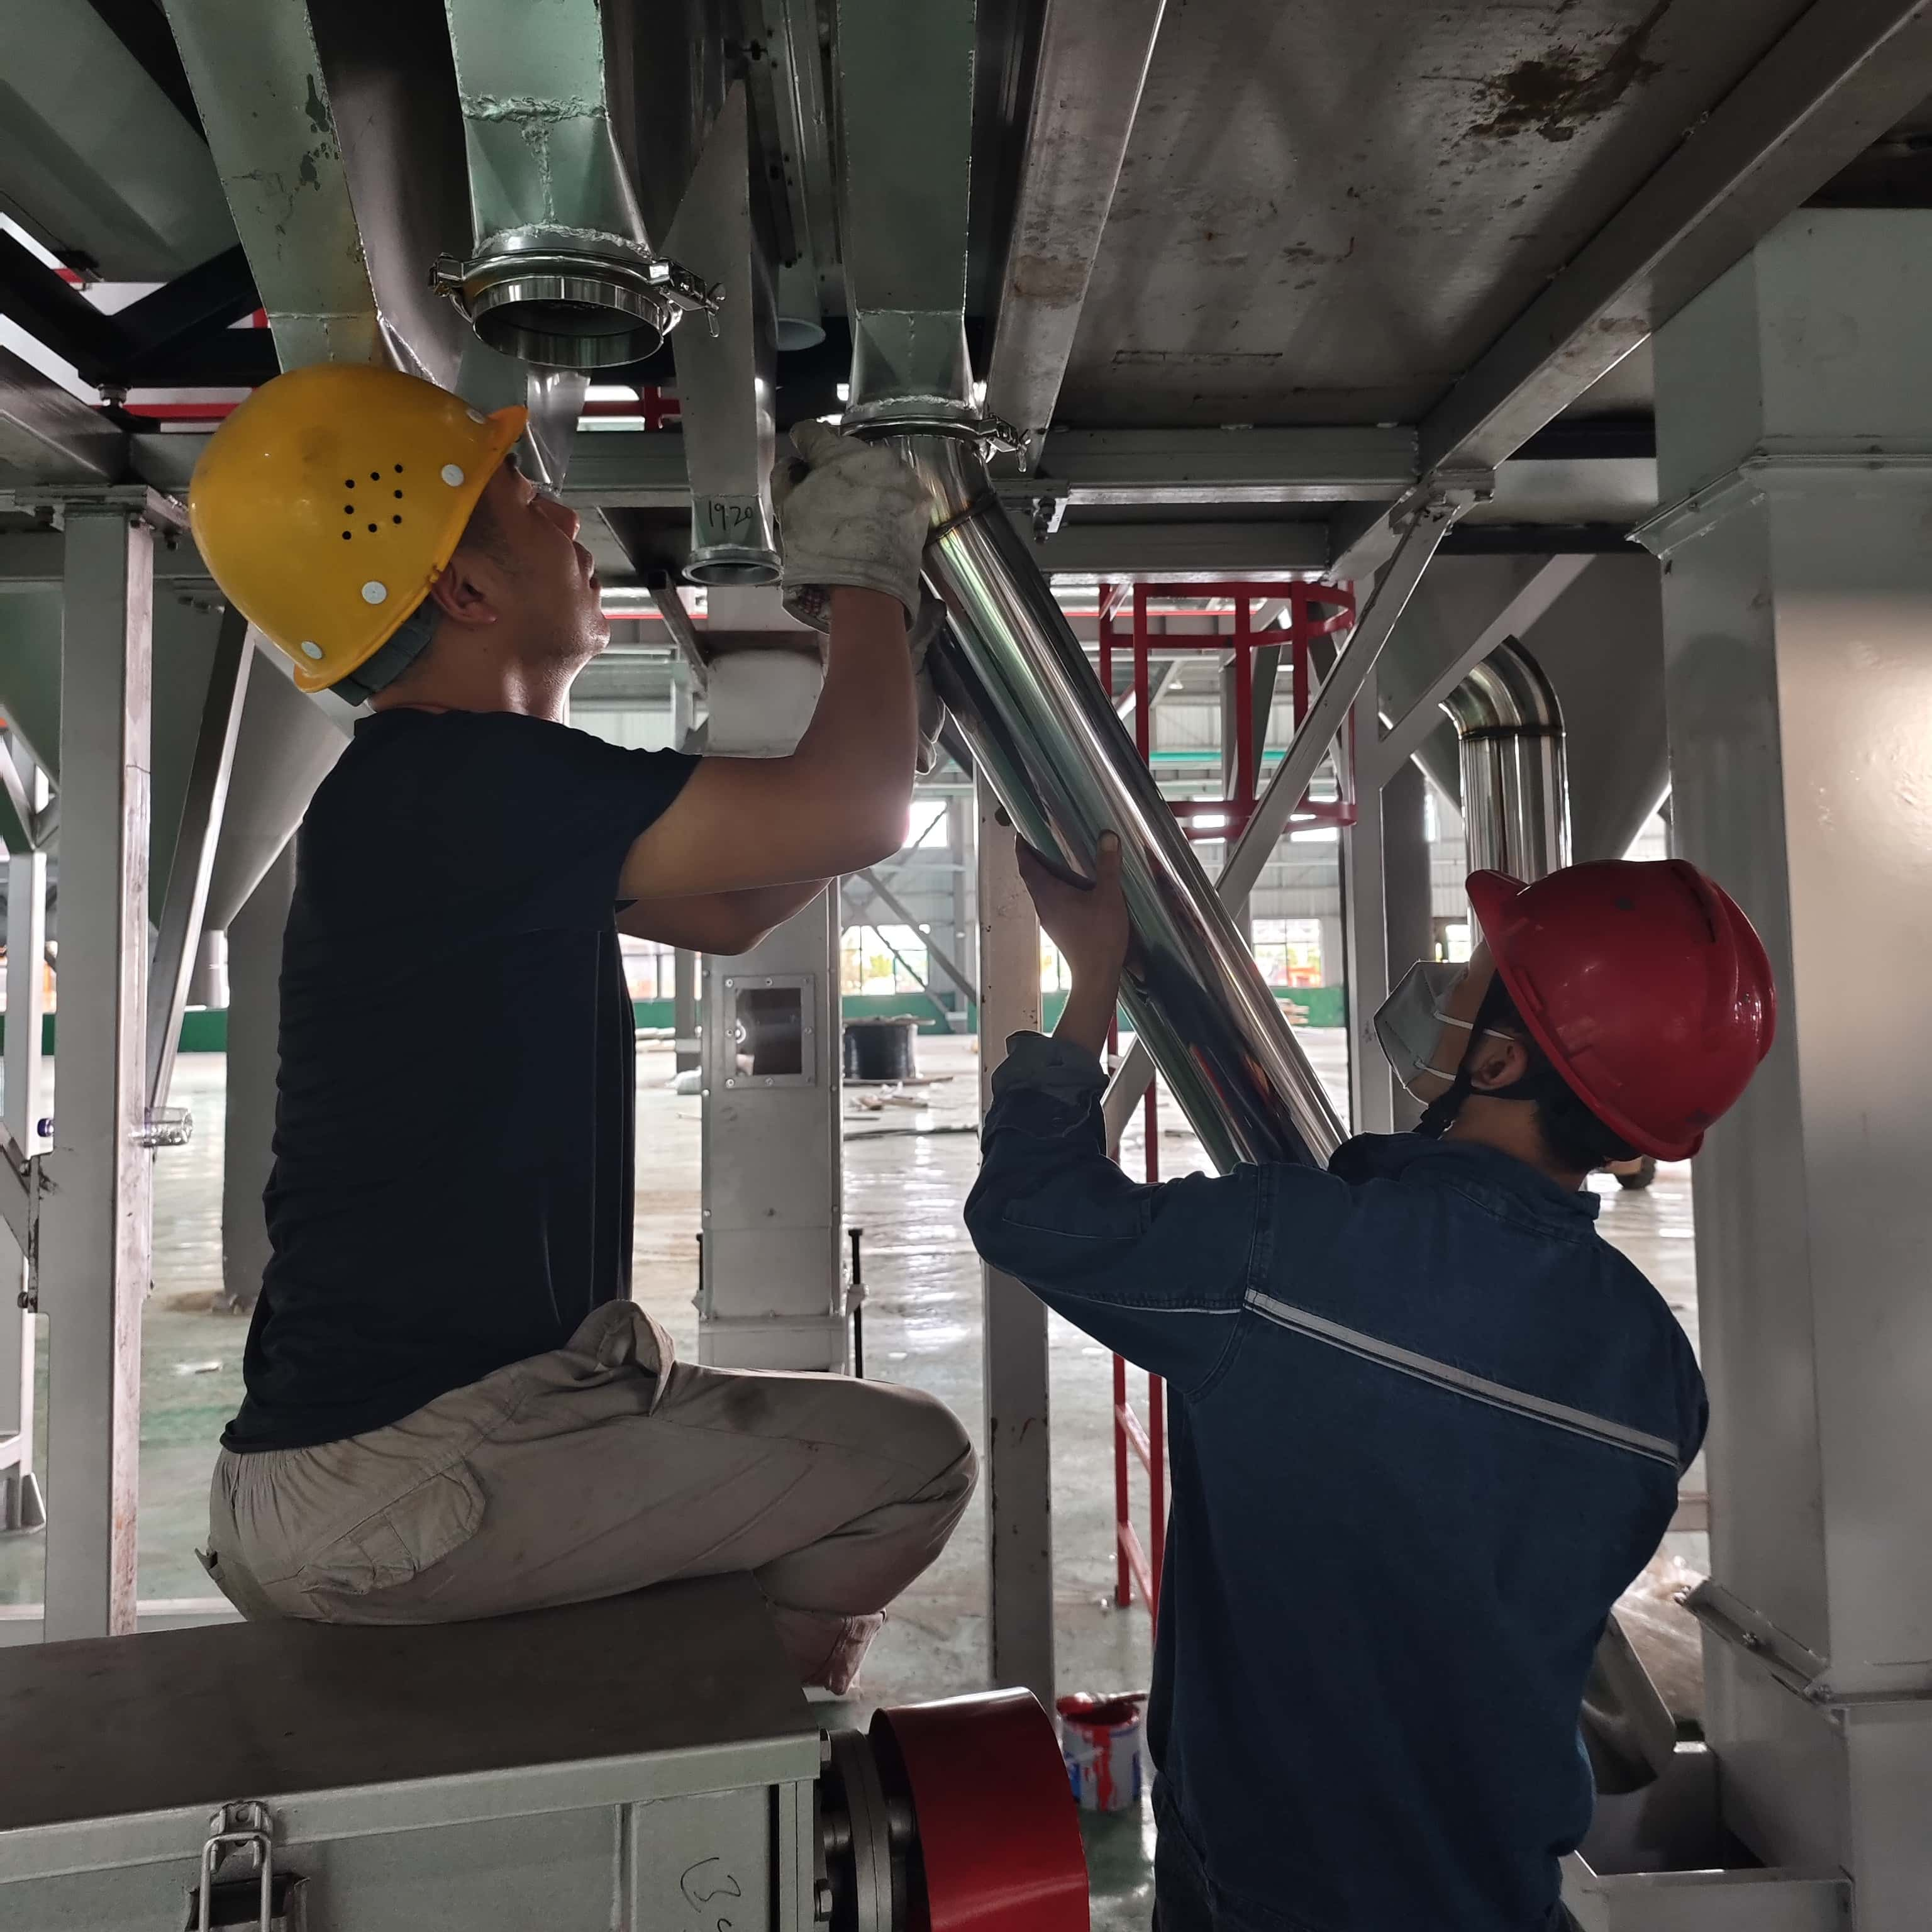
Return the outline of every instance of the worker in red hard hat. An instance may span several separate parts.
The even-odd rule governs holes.
[[[1156,1926],[1171,1932],[1550,1932],[1564,1924],[1558,1860],[1582,1839],[1594,1796],[1578,1724],[1593,1653],[1616,1600],[1657,1549],[1706,1426],[1705,1390],[1688,1340],[1652,1285],[1597,1232],[1588,1174],[1633,1154],[1684,1159],[1742,1091],[1773,1040],[1774,993],[1763,946],[1724,891],[1686,862],[1585,864],[1526,885],[1492,872],[1468,882],[1484,940],[1466,966],[1418,964],[1376,1016],[1376,1032],[1402,1084],[1427,1107],[1419,1132],[1352,1139],[1322,1168],[1285,1162],[1150,1187],[1132,1184],[1106,1154],[1100,1056],[1130,949],[1118,848],[1106,840],[1089,888],[1023,852],[1022,873],[1072,982],[1054,1036],[1016,1035],[998,1073],[967,1222],[980,1252],[1097,1340],[1168,1381],[1173,1492],[1149,1714],[1158,1832]]]

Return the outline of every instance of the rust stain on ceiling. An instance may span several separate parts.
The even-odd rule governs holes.
[[[1614,106],[1630,88],[1659,72],[1659,64],[1646,58],[1647,44],[1671,4],[1671,0],[1657,0],[1640,21],[1608,52],[1594,62],[1579,49],[1558,44],[1543,56],[1526,59],[1482,84],[1491,112],[1489,118],[1469,130],[1479,138],[1502,139],[1533,132],[1552,142],[1568,141],[1586,124]]]

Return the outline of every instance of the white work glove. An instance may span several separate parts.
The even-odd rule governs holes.
[[[911,626],[920,614],[920,561],[932,520],[929,501],[908,465],[891,449],[842,434],[817,421],[807,421],[790,433],[796,459],[780,458],[772,470],[772,494],[784,560],[782,582],[784,606],[795,618],[821,632],[830,629],[830,588],[841,585],[884,592],[899,601]]]

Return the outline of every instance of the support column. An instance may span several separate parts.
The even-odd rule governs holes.
[[[1427,836],[1425,802],[1428,781],[1412,760],[1405,760],[1390,772],[1382,791],[1384,874],[1387,940],[1386,972],[1390,981],[1402,975],[1414,960],[1433,958],[1432,855]],[[1421,1107],[1400,1086],[1391,1087],[1392,1124],[1398,1131],[1412,1129],[1420,1118]]]
[[[250,1309],[259,1294],[269,1252],[262,1196],[272,1171],[279,1048],[279,988],[283,941],[294,888],[296,847],[292,838],[272,862],[231,923],[229,932],[230,1001],[227,1014],[222,1236],[224,1294],[231,1307]],[[380,1134],[382,1123],[370,1122],[371,1134]]]
[[[1706,1624],[1706,1732],[1718,1756],[1724,1823],[1767,1864],[1849,1874],[1859,1932],[1922,1927],[1932,1887],[1932,1414],[1925,1370],[1931,1356],[1932,1116],[1924,1081],[1932,1036],[1924,989],[1932,902],[1932,373],[1924,356],[1923,317],[1932,301],[1932,212],[1805,212],[1792,218],[1658,334],[1656,352],[1661,514],[1644,535],[1667,566],[1662,589],[1676,845],[1733,892],[1763,934],[1780,989],[1779,1040],[1740,1106],[1714,1129],[1694,1169],[1700,1314],[1712,1415],[1709,1453],[1713,1577],[1693,1604]]]
[[[58,1088],[42,1242],[43,1300],[50,1318],[47,1549],[45,1632],[49,1640],[131,1633],[135,1625],[141,1307],[151,1282],[152,1161],[146,1147],[145,1001],[148,936],[149,740],[153,530],[124,506],[69,506],[65,519],[61,748],[59,1036]]]
[[[41,850],[23,849],[8,855],[7,968],[4,1107],[0,1121],[24,1154],[32,1156],[47,1145],[37,1130],[40,1112],[43,1016],[44,1009],[47,860]],[[38,1478],[34,1469],[35,1317],[21,1304],[28,1276],[25,1256],[15,1267],[0,1270],[0,1534],[40,1528],[46,1520]],[[43,810],[50,796],[46,776],[17,734],[11,734],[11,753],[30,812]]]
[[[674,956],[674,1072],[682,1073],[698,1067],[700,1058],[698,1000],[699,956],[690,950],[678,949]]]
[[[989,1672],[995,1687],[1025,1687],[1052,1708],[1054,1681],[1048,1354],[1046,1306],[1017,1281],[988,1267],[984,1271],[985,1492],[988,1517]],[[977,779],[982,1111],[991,1104],[992,1080],[1012,1032],[1037,1030],[1040,1023],[1040,946],[1038,920],[1018,873],[1012,829],[998,819],[998,802],[983,773]]]
[[[1243,758],[1238,727],[1239,707],[1236,694],[1240,672],[1240,652],[1232,652],[1220,668],[1220,784],[1222,798],[1234,799]],[[1235,925],[1251,947],[1253,942],[1251,896],[1228,908]],[[1261,760],[1258,752],[1253,752],[1253,769],[1259,770]],[[1231,835],[1223,850],[1231,850],[1233,841]],[[1152,743],[1150,718],[1149,742]],[[1248,668],[1252,677],[1253,667]]]
[[[952,894],[951,944],[953,953],[967,979],[978,985],[978,926],[974,914],[974,874],[976,865],[972,802],[963,796],[954,796],[947,800],[947,850]],[[975,1016],[970,1010],[963,1016],[965,1030],[970,1030]]]
[[[1395,1085],[1390,1068],[1376,1040],[1372,1019],[1388,991],[1389,959],[1384,876],[1384,796],[1378,764],[1358,754],[1355,823],[1342,830],[1341,844],[1342,890],[1346,950],[1346,997],[1349,1056],[1350,1128],[1356,1134],[1394,1132]],[[1371,672],[1354,707],[1357,746],[1375,747],[1380,731],[1376,679]]]
[[[699,1360],[724,1367],[838,1372],[848,1362],[842,1190],[842,1047],[839,884],[837,881],[744,956],[705,958],[702,971],[701,1204],[703,1242],[699,1303]],[[718,587],[711,592],[712,622],[726,627],[748,616],[772,630],[772,647],[730,650],[710,664],[708,752],[720,756],[778,757],[790,753],[812,718],[823,681],[817,653],[784,648],[783,616],[776,589]]]

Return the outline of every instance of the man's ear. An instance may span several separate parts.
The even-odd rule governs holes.
[[[464,626],[482,626],[495,623],[502,614],[495,595],[498,582],[487,560],[479,559],[472,553],[460,548],[431,585],[428,598],[442,614]]]
[[[1468,1067],[1472,1090],[1478,1094],[1510,1085],[1524,1076],[1529,1070],[1530,1054],[1527,1044],[1514,1037],[1485,1034],[1478,1036],[1475,1050]]]

